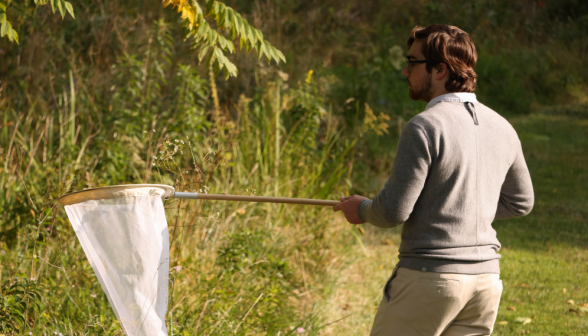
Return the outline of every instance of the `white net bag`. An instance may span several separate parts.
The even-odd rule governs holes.
[[[160,336],[167,335],[165,317],[168,301],[169,241],[167,224],[162,199],[174,194],[173,188],[168,186],[150,185],[132,185],[130,186],[118,186],[89,190],[64,196],[60,201],[65,205],[65,209],[81,245],[125,333],[130,336]]]

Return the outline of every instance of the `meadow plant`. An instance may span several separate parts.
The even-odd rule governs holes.
[[[3,100],[1,183],[6,192],[1,199],[3,264],[2,275],[6,285],[26,283],[26,291],[4,291],[2,316],[6,330],[25,332],[120,334],[120,328],[57,200],[59,196],[74,190],[126,183],[165,183],[184,191],[268,195],[333,199],[346,191],[342,181],[352,168],[348,165],[354,141],[342,135],[342,125],[325,104],[312,77],[290,88],[284,85],[284,73],[268,72],[264,86],[251,98],[243,96],[232,109],[209,110],[209,85],[192,66],[169,62],[174,42],[165,23],[159,20],[146,36],[143,48],[138,54],[122,54],[112,67],[113,83],[100,97],[83,90],[84,80],[70,74],[54,106],[40,99],[23,112],[10,101]],[[331,209],[313,207],[171,200],[165,203],[170,230],[171,256],[169,326],[173,333],[190,335],[266,333],[288,335],[300,328],[310,332],[320,324],[315,304],[319,295],[313,287],[325,273],[335,236],[344,237],[347,233],[333,231]]]

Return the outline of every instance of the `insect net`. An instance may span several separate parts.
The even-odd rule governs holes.
[[[140,187],[121,187],[102,188],[75,193],[75,199],[66,201],[65,209],[81,245],[125,333],[130,336],[167,336],[165,317],[168,301],[169,241],[167,224],[162,199],[169,191],[162,188],[150,186]]]

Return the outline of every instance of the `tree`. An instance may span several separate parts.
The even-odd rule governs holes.
[[[269,64],[273,60],[278,63],[286,60],[282,52],[277,49],[264,39],[261,31],[253,27],[236,11],[222,3],[214,0],[205,0],[204,10],[196,0],[163,0],[163,7],[173,6],[180,13],[184,24],[188,30],[187,38],[192,40],[193,48],[199,50],[198,57],[200,62],[206,59],[206,65],[214,66],[216,74],[223,71],[225,79],[236,77],[238,72],[236,67],[225,55],[235,53],[233,41],[238,38],[240,43],[240,48],[249,51],[253,49],[257,52],[258,60],[265,56]],[[212,28],[207,19],[215,23],[217,28]]]
[[[226,56],[235,52],[233,41],[238,38],[240,43],[240,49],[246,48],[247,51],[256,50],[259,59],[265,57],[269,63],[273,60],[278,63],[286,60],[282,52],[277,49],[264,39],[261,31],[253,27],[238,13],[233,9],[220,2],[212,0],[204,0],[204,8],[195,0],[162,0],[163,7],[173,6],[181,15],[184,25],[188,30],[186,38],[192,40],[193,48],[198,51],[198,58],[201,63],[204,59],[207,65],[213,67],[217,74],[223,71],[225,79],[237,76],[238,71],[235,65]],[[11,0],[0,0],[0,37],[6,37],[12,42],[19,43],[19,38],[17,33],[7,16],[7,10],[11,3]],[[50,3],[54,14],[58,9],[63,19],[68,12],[75,20],[73,6],[69,1],[61,0],[34,0],[35,6],[42,6]],[[212,27],[210,23],[214,23],[217,27]]]
[[[7,9],[10,4],[10,0],[0,0],[0,37],[6,37],[12,42],[19,43],[19,38],[17,33],[8,19],[7,14]],[[73,8],[70,2],[63,0],[34,0],[35,6],[42,6],[50,3],[52,8],[52,12],[55,13],[58,9],[63,19],[65,18],[66,12],[70,14],[75,19]]]

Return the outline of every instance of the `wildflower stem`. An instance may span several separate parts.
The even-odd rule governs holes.
[[[280,91],[281,81],[278,77],[276,84],[276,105],[275,128],[275,182],[274,180],[275,186],[275,196],[278,197],[279,193],[279,172],[280,150],[280,109],[281,111],[280,104]]]
[[[243,318],[239,323],[236,328],[234,333],[236,334],[238,330],[242,324],[249,315],[253,309],[259,301],[263,295],[265,293],[261,293],[257,299],[251,307]]]

